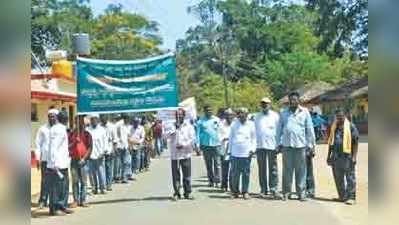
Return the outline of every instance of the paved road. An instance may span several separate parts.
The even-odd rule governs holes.
[[[139,175],[138,180],[133,183],[125,185],[121,184],[114,185],[114,191],[103,195],[89,198],[91,208],[77,209],[74,214],[60,217],[49,217],[46,211],[39,211],[33,208],[31,223],[33,225],[61,224],[70,225],[112,225],[133,224],[152,225],[156,224],[175,225],[181,224],[194,225],[222,224],[235,225],[263,225],[267,224],[294,225],[321,225],[338,224],[349,225],[364,224],[367,219],[367,209],[368,205],[367,194],[367,153],[368,143],[362,143],[358,173],[359,193],[358,205],[352,206],[347,206],[340,203],[331,202],[331,198],[336,197],[335,189],[332,180],[331,172],[325,165],[325,146],[318,146],[318,154],[316,158],[317,187],[319,200],[312,200],[304,203],[294,200],[286,202],[260,199],[255,195],[258,193],[256,159],[252,163],[250,191],[253,198],[247,201],[242,199],[230,200],[228,194],[222,193],[216,189],[207,187],[204,164],[201,157],[193,157],[192,165],[193,169],[193,177],[194,201],[184,200],[176,202],[171,201],[172,188],[170,178],[170,162],[166,154],[163,158],[153,160],[150,171],[144,174]]]

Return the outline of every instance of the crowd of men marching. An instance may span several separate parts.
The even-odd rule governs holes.
[[[62,215],[72,213],[71,207],[87,207],[86,194],[89,180],[93,194],[104,194],[112,189],[112,183],[127,183],[136,179],[137,174],[148,170],[151,158],[161,155],[165,144],[165,140],[169,140],[173,189],[173,200],[177,201],[182,198],[193,200],[191,182],[191,158],[193,153],[203,154],[209,185],[230,192],[233,199],[238,198],[250,199],[249,190],[252,157],[256,156],[258,167],[258,174],[261,197],[285,200],[293,199],[291,190],[294,174],[297,199],[304,201],[315,196],[315,183],[313,173],[313,159],[315,155],[316,139],[311,115],[307,109],[299,104],[300,95],[294,92],[289,95],[289,106],[279,113],[272,110],[270,99],[266,97],[260,100],[261,111],[250,119],[247,108],[240,108],[236,110],[226,109],[216,117],[209,106],[204,106],[204,115],[196,121],[187,121],[184,109],[177,110],[175,128],[167,132],[163,130],[162,120],[149,121],[146,117],[141,118],[135,117],[131,118],[126,115],[98,115],[78,116],[77,126],[67,131],[67,127],[61,122],[66,120],[57,109],[50,109],[48,113],[48,123],[42,126],[37,133],[37,145],[36,154],[40,162],[42,180],[39,207],[45,207],[49,199],[49,210],[51,215]],[[350,121],[343,110],[337,108],[327,140],[329,149],[327,160],[327,165],[331,166],[338,194],[337,201],[354,204],[356,197],[355,169],[359,134],[356,128]],[[282,190],[279,190],[279,181],[277,156],[282,153]],[[73,203],[68,205],[69,176],[68,168],[72,175]],[[90,118],[90,124],[85,123],[85,118]]]

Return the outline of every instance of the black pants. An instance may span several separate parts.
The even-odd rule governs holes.
[[[203,150],[203,155],[206,166],[208,180],[210,184],[216,184],[220,183],[221,173],[221,158],[219,154],[218,153],[218,147],[214,146],[203,146],[199,147]]]
[[[174,191],[175,194],[180,194],[181,182],[181,171],[183,174],[183,183],[184,195],[188,195],[192,192],[191,187],[191,158],[186,158],[188,159],[173,160],[171,161],[172,173],[172,179]]]
[[[333,174],[338,194],[340,199],[344,200],[351,199],[356,200],[356,186],[355,165],[352,161],[350,155],[343,154],[339,154],[334,160],[332,166]]]
[[[315,194],[315,183],[313,169],[313,157],[309,155],[307,155],[306,158],[306,165],[307,169],[306,180],[306,192],[308,196],[314,196]]]
[[[48,188],[48,182],[46,182],[46,176],[47,162],[43,161],[40,164],[41,175],[41,179],[40,194],[39,203],[46,205],[48,204],[49,193]]]
[[[52,169],[47,169],[46,172],[46,181],[48,182],[49,186],[49,192],[50,202],[49,206],[50,214],[51,214],[59,210],[65,209],[66,207],[65,201],[68,201],[64,198],[66,198],[66,192],[68,192],[68,190],[66,190],[66,185],[68,173],[68,169],[61,169],[59,170],[60,172],[63,176],[63,178],[60,178],[56,171]]]
[[[222,161],[221,166],[222,173],[221,188],[230,188],[229,182],[230,178],[230,171],[229,173],[230,167],[230,160],[224,160],[224,157],[222,157]]]

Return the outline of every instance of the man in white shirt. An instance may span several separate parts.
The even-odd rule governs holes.
[[[60,123],[58,121],[57,117],[59,112],[55,109],[51,109],[48,114],[49,120],[49,135],[47,159],[46,180],[48,184],[50,200],[49,209],[50,215],[64,215],[74,212],[66,208],[67,195],[66,194],[68,191],[66,183],[66,178],[68,175],[68,168],[70,164],[70,160],[68,148],[68,137],[66,127]]]
[[[140,120],[138,117],[134,117],[132,126],[130,126],[128,137],[129,147],[129,151],[131,162],[127,165],[126,163],[126,169],[123,177],[124,181],[122,182],[127,182],[127,179],[132,180],[134,180],[134,175],[137,174],[137,170],[140,169],[144,160],[144,146],[145,134],[144,127],[140,124]]]
[[[50,130],[53,125],[55,125],[56,121],[53,116],[50,115],[50,111],[49,110],[48,119],[48,123],[45,124],[40,127],[37,132],[36,137],[36,147],[35,151],[36,159],[39,159],[38,163],[37,168],[41,170],[41,178],[40,195],[38,205],[39,203],[39,208],[41,209],[48,204],[48,199],[49,195],[48,190],[48,186],[46,183],[45,177],[45,173],[47,166],[48,153],[49,149],[50,135]]]
[[[176,113],[176,129],[173,133],[168,135],[167,137],[170,138],[171,150],[171,156],[172,178],[174,193],[173,198],[175,201],[181,198],[181,192],[180,194],[181,184],[181,172],[183,175],[183,182],[184,198],[191,200],[195,199],[191,195],[192,190],[191,187],[191,156],[193,151],[194,143],[196,136],[194,128],[190,123],[184,121],[185,116],[185,112],[183,109],[179,109]]]
[[[106,141],[105,156],[105,175],[106,187],[107,191],[112,191],[113,174],[114,164],[114,154],[116,146],[116,140],[115,142],[116,132],[116,128],[115,124],[111,121],[110,116],[111,115],[101,115],[101,125],[106,131],[106,138],[105,143]]]
[[[256,147],[256,133],[255,126],[253,121],[248,120],[248,110],[245,108],[241,108],[237,110],[238,121],[236,120],[232,123],[229,139],[229,150],[231,154],[231,184],[232,198],[238,198],[240,191],[239,192],[240,176],[242,185],[241,192],[243,194],[243,198],[247,200],[249,197],[248,193],[250,176],[250,169],[251,159],[255,151]]]
[[[123,167],[123,163],[126,157],[131,158],[129,154],[127,154],[128,152],[128,144],[129,122],[129,118],[127,114],[123,114],[119,117],[120,119],[116,124],[116,146],[114,166],[114,179],[116,183],[122,182]]]
[[[229,181],[230,159],[230,154],[228,151],[228,139],[230,134],[231,126],[232,123],[234,118],[234,112],[229,108],[223,112],[224,116],[223,115],[224,119],[220,128],[220,134],[222,145],[221,144],[223,154],[221,157],[221,171],[222,176],[221,183],[221,189],[225,191],[227,191],[229,186]]]
[[[278,197],[277,187],[278,189],[278,177],[277,154],[276,147],[277,149],[277,129],[279,121],[279,114],[271,110],[271,100],[266,97],[261,99],[260,106],[262,111],[258,113],[255,117],[256,136],[257,144],[257,150],[256,150],[258,166],[258,174],[259,178],[260,192],[261,196],[265,198],[269,190],[275,199]]]
[[[106,146],[106,131],[99,123],[99,114],[92,114],[90,120],[90,127],[87,128],[87,131],[91,134],[92,140],[92,149],[90,157],[90,173],[93,180],[93,194],[98,194],[99,189],[101,194],[105,194],[105,169],[104,158]]]

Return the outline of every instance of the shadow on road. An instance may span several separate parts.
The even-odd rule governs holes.
[[[207,193],[224,193],[224,191],[219,189],[199,189],[196,191],[200,192]]]
[[[209,198],[214,199],[230,199],[230,196],[228,195],[208,195]]]
[[[200,184],[194,184],[193,183],[192,188],[204,187],[208,187],[208,185]]]
[[[119,199],[107,200],[90,202],[89,204],[91,205],[108,204],[124,202],[129,202],[146,201],[172,201],[172,197],[168,197],[163,196],[159,197],[155,197],[137,198],[129,198]]]
[[[313,200],[318,201],[333,202],[337,202],[338,204],[339,200],[337,199],[333,199],[320,197],[316,197],[314,198],[313,199]]]
[[[40,210],[36,209],[35,210],[31,210],[31,218],[45,218],[50,217],[49,212],[48,210],[42,211],[44,210]]]

